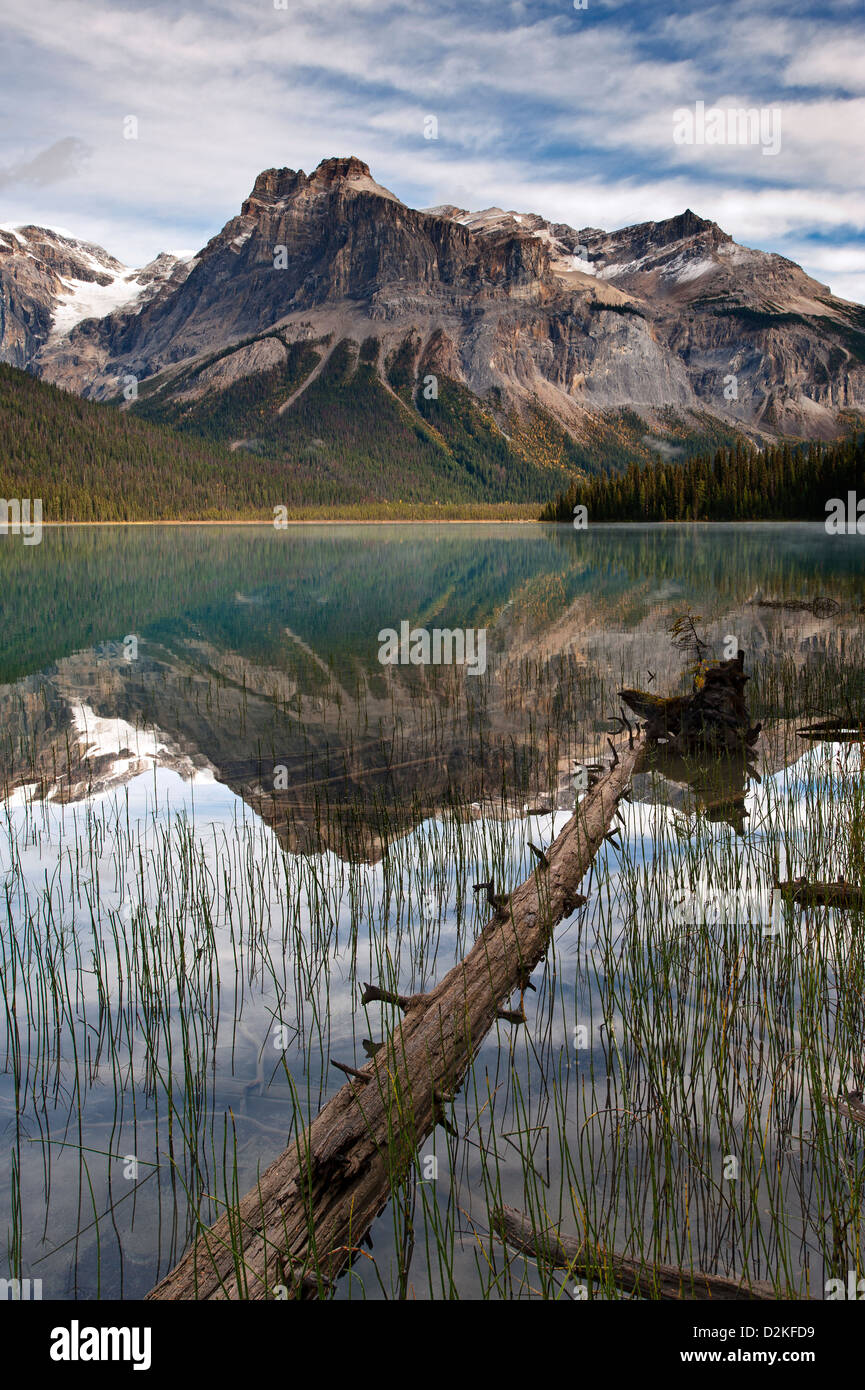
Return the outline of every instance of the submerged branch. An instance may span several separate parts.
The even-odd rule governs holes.
[[[758,1300],[775,1301],[781,1297],[771,1284],[760,1282],[747,1283],[729,1277],[689,1271],[681,1268],[620,1255],[564,1235],[552,1227],[536,1230],[529,1216],[511,1207],[504,1205],[493,1213],[493,1229],[499,1237],[511,1247],[554,1268],[567,1269],[571,1275],[577,1275],[601,1282],[612,1281],[628,1294],[655,1300],[700,1301]]]
[[[782,881],[775,884],[783,897],[800,906],[823,906],[846,910],[862,910],[865,906],[865,891],[858,885],[839,880],[835,882],[809,881],[803,877],[797,880]]]

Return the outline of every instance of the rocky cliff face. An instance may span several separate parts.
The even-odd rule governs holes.
[[[578,437],[611,411],[704,413],[754,434],[830,437],[856,412],[865,410],[865,309],[843,302],[785,258],[741,247],[715,224],[687,211],[675,218],[609,233],[493,208],[477,214],[449,205],[423,211],[408,208],[376,182],[360,159],[326,159],[313,173],[276,168],[261,173],[241,210],[188,266],[136,272],[136,300],[71,326],[63,316],[61,286],[71,276],[40,247],[40,259],[26,266],[7,232],[0,241],[3,312],[0,356],[75,391],[108,399],[128,373],[142,380],[183,367],[184,392],[190,392],[190,362],[209,369],[215,355],[278,328],[284,341],[375,342],[379,368],[401,352],[410,365],[412,397],[424,375],[441,370],[500,416],[537,406]],[[86,248],[88,272],[119,297],[124,270],[96,248]],[[201,383],[212,392],[223,379],[262,370],[257,353]]]
[[[188,271],[187,263],[165,252],[140,270],[125,266],[100,247],[47,228],[27,225],[0,228],[0,360],[21,368],[38,368],[39,357],[46,345],[64,338],[80,322],[95,316],[99,319],[121,309],[133,314],[163,287],[177,288]]]

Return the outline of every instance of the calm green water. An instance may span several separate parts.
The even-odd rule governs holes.
[[[483,710],[478,732],[492,731],[520,661],[597,671],[643,686],[650,678],[678,680],[679,663],[666,631],[670,618],[690,607],[720,637],[732,631],[749,654],[797,642],[805,653],[837,638],[838,623],[808,624],[810,615],[749,605],[753,597],[804,602],[824,593],[855,613],[863,602],[861,537],[827,536],[822,526],[594,527],[579,533],[563,526],[394,526],[58,528],[46,530],[40,546],[26,547],[6,536],[0,550],[0,768],[13,784],[37,767],[50,778],[66,764],[71,709],[83,702],[97,715],[162,730],[176,752],[208,764],[242,794],[279,764],[289,766],[293,783],[342,776],[362,795],[380,778],[380,756],[368,732],[408,710],[420,687],[452,685],[452,671],[408,665],[381,666],[378,633],[406,622],[417,628],[485,630],[489,672],[461,682],[464,697]],[[618,702],[585,690],[586,721],[609,717]],[[349,709],[371,701],[364,739],[348,739]],[[472,755],[456,747],[454,762],[470,780]],[[513,704],[497,730],[519,733]]]
[[[358,665],[367,672],[375,665],[378,630],[403,618],[464,627],[499,624],[509,602],[530,622],[556,617],[552,597],[542,613],[537,605],[555,580],[560,612],[580,597],[597,601],[600,620],[612,610],[631,625],[645,620],[665,595],[715,609],[745,601],[755,590],[802,598],[828,589],[861,596],[863,555],[860,536],[828,536],[821,525],[751,526],[595,526],[582,533],[563,527],[472,525],[237,527],[46,528],[39,547],[24,547],[16,537],[4,537],[0,549],[0,679],[7,683],[132,632],[169,648],[194,635],[254,662],[270,662],[281,670],[304,670],[304,661],[284,640],[286,623],[344,678]]]
[[[619,685],[679,689],[682,661],[667,632],[673,617],[691,609],[717,651],[733,636],[749,657],[752,715],[777,730],[800,718],[839,713],[862,696],[863,541],[814,526],[565,527],[411,526],[48,528],[39,547],[0,540],[0,759],[6,795],[0,854],[3,1019],[0,1031],[0,1221],[12,1270],[43,1281],[43,1297],[140,1297],[183,1252],[194,1229],[194,1208],[211,1220],[235,1165],[242,1190],[340,1083],[328,1059],[360,1064],[372,1026],[357,1004],[359,981],[388,973],[410,988],[425,988],[461,957],[481,924],[469,887],[489,873],[514,884],[529,871],[528,839],[547,844],[572,808],[571,763],[603,751]],[[596,954],[630,918],[618,895],[627,872],[611,849],[597,870],[609,890],[602,916],[565,927],[554,983],[540,966],[538,997],[526,997],[531,1045],[491,1036],[477,1064],[498,1100],[466,1099],[457,1147],[437,1133],[441,1178],[412,1199],[419,1229],[429,1203],[453,1224],[452,1272],[436,1276],[417,1255],[408,1278],[417,1296],[503,1292],[478,1263],[470,1217],[486,1123],[513,1137],[521,1117],[532,1140],[504,1173],[505,1199],[524,1206],[525,1155],[560,1197],[567,1144],[578,1145],[593,1100],[575,1074],[553,1100],[546,1084],[574,1062],[570,1033],[581,1008],[609,1008],[610,967],[597,974]],[[631,865],[652,858],[657,816],[702,818],[725,851],[738,854],[775,799],[793,805],[822,767],[775,740],[719,791],[692,768],[640,779],[625,838]],[[401,625],[486,632],[486,669],[381,664],[379,632]],[[378,1222],[375,1274],[362,1260],[339,1296],[392,1296],[401,1283],[393,1268],[398,1213]],[[699,1235],[704,1266],[740,1268],[745,1239],[722,1235],[720,1217]],[[603,1038],[591,1066],[599,1090],[625,1084]],[[832,613],[807,607],[818,597],[831,600]],[[771,1265],[770,1243],[751,1256]]]

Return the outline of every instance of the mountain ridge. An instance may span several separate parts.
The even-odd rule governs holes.
[[[17,367],[31,367],[37,363],[40,351],[54,335],[64,336],[81,321],[147,302],[167,282],[179,283],[191,267],[191,259],[163,251],[141,268],[128,267],[100,246],[57,228],[26,224],[0,225],[0,360]]]
[[[189,262],[159,267],[130,304],[44,336],[22,363],[22,344],[0,335],[0,356],[64,388],[98,399],[119,399],[125,381],[135,384],[123,407],[137,410],[136,391],[174,414],[181,399],[215,398],[239,380],[272,371],[283,349],[304,342],[329,355],[342,342],[365,345],[375,381],[365,372],[363,389],[393,391],[417,421],[436,428],[423,397],[431,379],[468,417],[482,415],[506,439],[521,422],[544,419],[571,441],[581,458],[617,437],[623,411],[636,415],[646,428],[630,430],[644,457],[691,441],[706,419],[750,439],[836,437],[865,413],[865,309],[837,298],[786,257],[741,246],[716,223],[691,211],[609,232],[494,207],[471,213],[452,204],[413,210],[377,182],[364,160],[333,156],[308,173],[286,167],[261,170],[239,211]],[[307,386],[301,381],[274,409],[280,418],[298,412]],[[243,450],[248,441],[228,424],[224,441]],[[387,364],[397,361],[399,384],[394,387]],[[0,253],[0,282],[9,261]]]

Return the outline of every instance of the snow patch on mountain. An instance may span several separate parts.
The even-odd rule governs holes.
[[[22,224],[0,224],[0,243],[12,252],[12,264],[32,263],[28,284],[37,286],[42,281],[44,301],[50,313],[50,337],[64,337],[78,324],[87,318],[102,318],[122,308],[136,312],[167,281],[177,277],[180,266],[188,274],[193,264],[192,253],[163,253],[143,268],[128,267],[99,246],[76,237],[63,228]]]
[[[61,282],[68,293],[58,298],[52,322],[52,333],[60,335],[66,335],[80,322],[88,318],[103,317],[123,307],[131,307],[147,287],[136,282],[134,272],[130,275],[115,277],[107,286],[94,282],[60,278]]]
[[[716,254],[730,260],[733,265],[740,266],[755,263],[766,258],[768,253],[742,246],[734,242],[730,242],[717,247]]]
[[[596,271],[597,277],[604,280],[612,279],[622,275],[637,273],[645,267],[645,263],[650,257],[642,257],[626,263],[608,265]]]
[[[687,258],[680,254],[661,270],[661,278],[665,280],[671,280],[676,283],[683,283],[697,279],[718,269],[717,263],[712,258]]]
[[[27,246],[26,240],[21,234],[17,226],[7,223],[0,223],[0,234],[10,235],[23,247]]]

